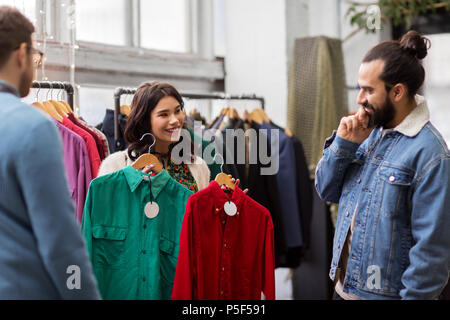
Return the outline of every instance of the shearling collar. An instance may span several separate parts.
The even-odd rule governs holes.
[[[430,119],[430,115],[426,100],[423,96],[417,95],[416,94],[415,98],[417,106],[414,110],[410,112],[406,118],[396,127],[393,130],[397,131],[407,136],[412,137],[416,136],[426,124]]]

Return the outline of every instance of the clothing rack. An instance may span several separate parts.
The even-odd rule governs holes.
[[[67,94],[67,101],[73,111],[74,108],[73,106],[74,104],[74,89],[72,85],[68,82],[52,81],[53,82],[47,81],[33,81],[32,86],[32,88],[43,89],[56,89],[65,90]]]
[[[259,97],[255,95],[237,95],[215,94],[189,94],[181,94],[182,97],[190,99],[196,99],[219,100],[257,100],[261,102],[261,106],[264,111],[265,105],[265,101],[263,97]],[[115,105],[114,114],[114,139],[117,141],[119,137],[119,123],[120,103],[120,99],[122,95],[130,95],[135,93],[137,89],[133,88],[124,88],[120,87],[115,89],[114,96]]]

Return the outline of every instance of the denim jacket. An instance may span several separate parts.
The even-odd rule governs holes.
[[[332,261],[329,276],[334,280],[353,214],[356,209],[356,221],[344,281],[344,291],[366,299],[436,299],[448,281],[450,265],[450,159],[448,147],[438,131],[429,121],[429,113],[424,97],[416,96],[417,107],[406,117],[399,126],[391,130],[384,130],[380,127],[375,128],[361,145],[338,137],[335,133],[326,141],[322,158],[318,164],[316,172],[316,189],[323,200],[340,204],[333,244]]]

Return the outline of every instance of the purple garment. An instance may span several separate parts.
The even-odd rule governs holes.
[[[92,177],[90,162],[86,145],[83,139],[78,135],[54,119],[53,119],[59,130],[63,144],[64,161],[69,184],[69,188],[76,210],[76,218],[79,223],[81,223],[84,206],[87,193]]]

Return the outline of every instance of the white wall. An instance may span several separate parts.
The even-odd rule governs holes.
[[[225,0],[226,51],[225,68],[226,76],[225,87],[228,94],[249,94],[254,93],[265,98],[267,115],[276,123],[282,126],[286,126],[287,84],[285,5],[285,1],[231,0]]]
[[[309,12],[309,36],[326,36],[335,38],[339,38],[339,23],[338,18],[339,0],[308,0]]]

